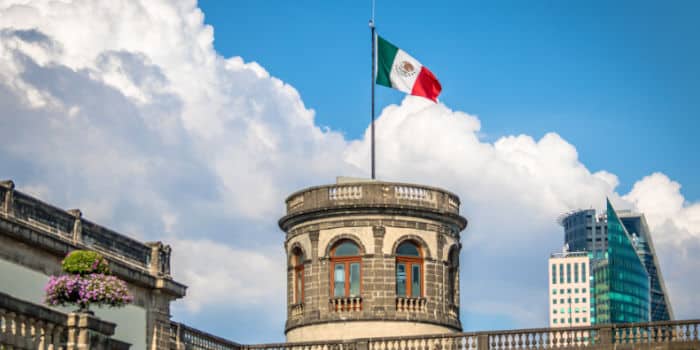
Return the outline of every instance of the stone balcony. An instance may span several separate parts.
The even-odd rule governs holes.
[[[297,223],[306,220],[310,217],[320,217],[337,215],[382,213],[387,214],[407,215],[442,220],[446,218],[461,229],[467,226],[467,220],[459,214],[460,201],[457,195],[439,188],[413,184],[373,181],[353,182],[311,187],[294,193],[286,199],[287,215],[279,220],[280,227],[285,231]]]

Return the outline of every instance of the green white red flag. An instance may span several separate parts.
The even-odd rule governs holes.
[[[441,91],[441,85],[431,71],[414,58],[381,37],[377,35],[377,61],[376,84],[393,88],[415,96],[421,96],[436,102],[438,96]]]

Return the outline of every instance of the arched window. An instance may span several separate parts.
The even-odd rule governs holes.
[[[304,297],[304,261],[305,259],[303,251],[299,247],[295,247],[293,251],[293,255],[294,277],[293,279],[294,283],[294,295],[293,299],[295,304],[299,303],[303,303]]]
[[[403,297],[418,298],[423,296],[422,286],[423,266],[423,260],[420,248],[410,240],[402,243],[397,247],[396,254],[396,293],[398,297]]]
[[[330,251],[331,259],[331,293],[333,297],[353,297],[360,296],[361,288],[361,260],[359,247],[353,242],[349,240],[342,240],[335,245]]]

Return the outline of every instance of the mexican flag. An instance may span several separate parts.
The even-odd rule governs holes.
[[[389,87],[417,96],[421,96],[436,102],[438,96],[441,91],[441,85],[431,71],[426,68],[422,64],[402,50],[398,48],[381,37],[377,35],[377,65],[376,84],[383,85]]]

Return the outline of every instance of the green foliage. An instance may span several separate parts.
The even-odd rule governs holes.
[[[83,275],[95,273],[106,274],[110,274],[108,263],[102,255],[94,251],[82,250],[77,250],[70,252],[62,262],[62,270],[67,273]]]

